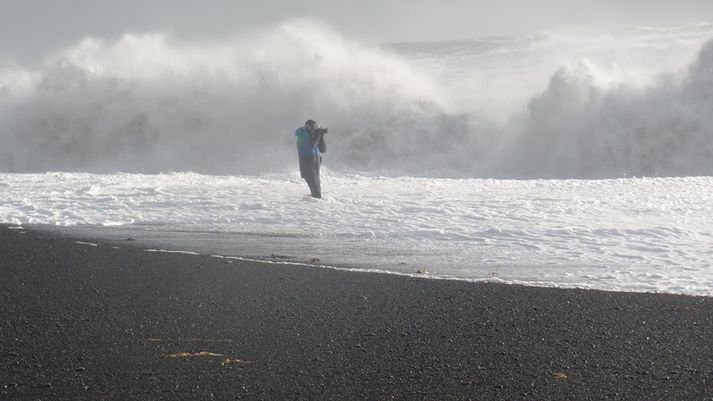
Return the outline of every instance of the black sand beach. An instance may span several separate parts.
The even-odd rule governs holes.
[[[65,236],[34,229],[12,230],[0,225],[0,400],[529,400],[713,400],[713,298],[553,289],[423,279],[299,266],[233,261],[203,256],[146,252],[140,243],[129,241],[100,241],[96,247]]]

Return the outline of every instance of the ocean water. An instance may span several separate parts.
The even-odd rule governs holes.
[[[0,175],[0,215],[3,222],[82,228],[83,232],[115,239],[130,236],[151,242],[152,248],[213,254],[258,257],[275,254],[303,262],[317,257],[322,264],[427,276],[626,291],[656,291],[713,296],[713,177],[609,179],[605,180],[538,180],[450,179],[370,176],[326,171],[323,178],[325,199],[311,199],[298,173],[255,176],[220,176],[185,173],[140,175],[57,173]]]
[[[295,21],[240,37],[193,43],[159,34],[130,34],[109,42],[89,38],[34,65],[0,64],[0,222],[67,227],[107,235],[132,231],[154,239],[158,248],[255,257],[279,253],[295,261],[319,258],[322,264],[442,278],[499,281],[553,286],[713,295],[713,59],[713,24],[582,34],[540,33],[524,37],[502,37],[427,43],[363,44],[312,21]],[[313,201],[298,173],[293,131],[309,117],[330,128],[323,181],[325,199]]]

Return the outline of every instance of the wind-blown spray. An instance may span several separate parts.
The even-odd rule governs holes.
[[[414,175],[524,177],[615,177],[637,175],[713,175],[711,125],[713,44],[707,43],[687,69],[643,73],[635,69],[624,71],[583,58],[548,74],[542,63],[531,72],[519,71],[520,93],[509,79],[513,63],[543,59],[551,53],[540,52],[544,45],[558,39],[551,36],[481,40],[481,46],[421,44],[405,46],[366,46],[340,37],[333,31],[311,21],[297,21],[270,30],[212,43],[184,43],[163,35],[126,35],[112,43],[90,39],[49,58],[40,68],[0,72],[0,171],[129,171],[134,172],[189,171],[232,174],[249,174],[296,169],[293,129],[311,117],[330,127],[328,168]],[[675,42],[687,52],[700,46],[710,27],[701,25],[675,32]],[[609,46],[615,54],[624,54],[622,41],[613,40]],[[652,42],[650,30],[639,36]],[[439,64],[438,74],[427,65]],[[504,109],[494,114],[493,107]]]

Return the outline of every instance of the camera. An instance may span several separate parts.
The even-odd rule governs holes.
[[[318,135],[323,135],[327,133],[328,131],[328,129],[327,128],[319,127],[315,129],[315,134]]]

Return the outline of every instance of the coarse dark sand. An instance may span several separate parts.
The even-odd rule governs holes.
[[[426,279],[302,266],[226,260],[207,256],[148,252],[136,241],[98,241],[96,246],[78,243],[76,238],[35,228],[19,230],[0,225],[0,401],[29,400],[567,400],[713,400],[713,298],[558,289]]]

